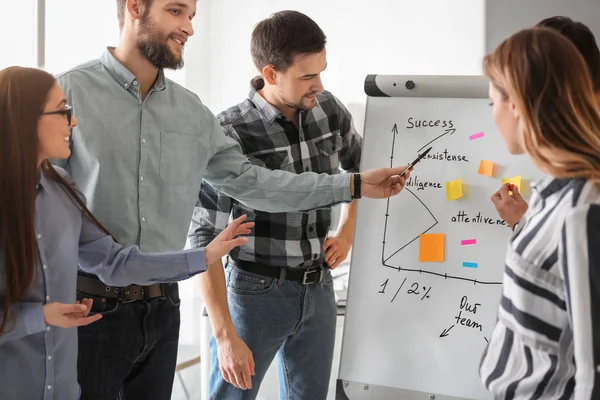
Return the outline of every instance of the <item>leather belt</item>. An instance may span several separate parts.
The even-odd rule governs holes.
[[[306,268],[290,267],[280,267],[268,266],[246,261],[236,260],[229,258],[228,262],[235,267],[245,271],[259,275],[279,279],[281,268],[285,268],[285,279],[298,282],[304,285],[312,284],[322,281],[324,273],[324,269],[322,265]]]
[[[86,294],[108,298],[117,298],[123,303],[141,300],[147,300],[160,297],[165,297],[165,284],[154,284],[150,286],[144,286],[132,285],[125,287],[116,287],[106,285],[96,277],[82,275],[78,273],[77,290]]]

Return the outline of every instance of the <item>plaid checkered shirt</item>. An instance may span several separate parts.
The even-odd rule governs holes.
[[[274,170],[283,170],[298,173],[309,171],[320,173],[337,174],[341,170],[348,173],[359,172],[362,138],[356,131],[349,111],[336,97],[327,91],[317,94],[317,105],[313,109],[298,111],[298,127],[285,117],[257,92],[265,85],[261,78],[254,78],[248,99],[222,112],[217,116],[226,134],[237,141],[241,146],[243,152],[252,163]],[[229,255],[234,261],[241,260],[272,266],[309,267],[324,263],[323,244],[331,226],[331,207],[301,212],[269,213],[249,208],[240,202],[225,195],[203,181],[189,230],[187,247],[204,247],[225,228],[230,220],[247,213],[247,221],[254,221],[255,225],[247,243],[231,251]]]

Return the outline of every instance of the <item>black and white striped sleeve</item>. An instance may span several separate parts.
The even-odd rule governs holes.
[[[600,399],[600,381],[599,377],[600,365],[600,205],[593,204],[574,208],[566,218],[562,231],[559,253],[559,260],[567,295],[567,308],[573,333],[574,351],[576,370],[574,399]]]

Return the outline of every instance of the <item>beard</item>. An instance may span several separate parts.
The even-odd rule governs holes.
[[[315,107],[316,103],[316,98],[310,100],[314,103],[310,106],[306,106],[303,102],[304,99],[306,95],[307,96],[318,94],[318,92],[312,92],[304,95],[302,99],[298,102],[294,103],[284,100],[284,104],[289,107],[294,109],[301,110],[309,110]]]
[[[155,27],[148,15],[144,14],[141,19],[139,28],[140,30],[140,36],[137,42],[137,47],[143,56],[155,67],[161,69],[170,69],[175,70],[180,69],[184,66],[183,56],[173,52],[167,43],[169,37],[163,38],[161,34]]]

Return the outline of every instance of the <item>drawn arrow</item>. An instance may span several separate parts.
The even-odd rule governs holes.
[[[447,337],[449,332],[454,326],[453,324],[450,328],[446,329],[444,329],[442,333],[441,333],[439,337]]]
[[[392,133],[398,134],[397,124],[394,124],[393,128],[392,129]]]
[[[417,151],[419,152],[425,148],[425,147],[439,139],[446,135],[450,134],[451,136],[454,132],[455,134],[456,129],[450,128],[451,129],[446,129],[443,134],[442,134],[426,144]]]

